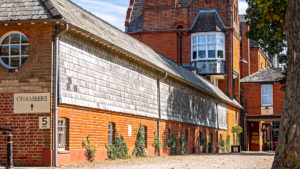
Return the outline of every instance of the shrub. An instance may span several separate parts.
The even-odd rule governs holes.
[[[95,159],[96,154],[97,150],[96,146],[95,145],[91,145],[91,137],[89,134],[86,139],[86,142],[84,139],[82,142],[83,147],[87,148],[86,149],[86,156],[88,160],[88,161],[93,162]]]
[[[205,153],[206,153],[207,146],[206,141],[207,143],[206,136],[203,136],[202,139],[202,152]]]
[[[155,149],[156,152],[160,152],[160,150],[162,146],[158,136],[155,131],[155,139],[153,143],[152,144],[152,145]]]
[[[123,159],[130,158],[130,156],[128,154],[128,148],[127,144],[124,139],[123,136],[121,136],[117,134],[117,135],[114,141],[114,144],[106,146],[107,150],[107,154],[108,158],[113,160],[116,159]]]
[[[146,156],[145,147],[145,139],[143,135],[144,129],[143,125],[142,124],[141,122],[140,125],[140,126],[137,133],[137,136],[134,149],[133,151],[133,155],[135,155],[137,157],[144,157]]]
[[[171,155],[176,155],[177,153],[177,142],[176,138],[174,134],[173,133],[170,139],[168,139],[168,144],[171,148]]]
[[[236,142],[237,144],[235,145],[240,145],[240,143],[239,136],[241,132],[242,134],[243,130],[241,126],[232,126],[232,133],[235,134],[236,134]]]
[[[225,148],[226,150],[225,143],[225,142],[222,138],[221,143],[221,147],[222,153],[225,153]]]
[[[226,152],[230,152],[230,137],[231,136],[227,135],[226,140]]]
[[[187,142],[185,134],[184,135],[181,131],[180,142],[181,145],[180,152],[178,153],[183,154],[187,154]]]

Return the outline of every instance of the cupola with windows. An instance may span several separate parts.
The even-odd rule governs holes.
[[[194,23],[192,28],[191,41],[191,66],[196,68],[198,74],[208,75],[221,74],[225,74],[225,36],[224,32],[225,26],[221,19],[216,10],[201,10],[198,15]]]

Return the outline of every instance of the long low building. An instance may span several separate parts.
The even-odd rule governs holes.
[[[115,132],[124,137],[131,153],[136,140],[136,132],[141,122],[146,129],[144,133],[148,155],[155,155],[155,150],[152,144],[155,138],[155,133],[159,128],[160,139],[163,144],[162,155],[169,155],[170,149],[165,141],[174,133],[179,142],[180,132],[187,135],[189,153],[200,152],[201,136],[207,136],[213,142],[213,151],[217,151],[217,146],[229,136],[231,144],[235,143],[235,138],[231,131],[231,127],[238,124],[239,113],[242,108],[237,101],[228,97],[217,87],[201,76],[187,70],[142,43],[119,30],[68,0],[22,0],[17,2],[13,0],[0,1],[0,41],[1,45],[0,56],[0,128],[8,128],[13,129],[13,142],[14,164],[26,166],[45,166],[62,165],[87,161],[82,141],[91,135],[93,145],[97,147],[96,161],[107,158],[107,152],[105,145],[110,144]],[[5,165],[6,153],[6,137],[2,134],[0,141],[0,163]]]

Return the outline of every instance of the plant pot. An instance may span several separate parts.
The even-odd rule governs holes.
[[[241,146],[231,146],[231,152],[234,153],[240,153],[241,149]]]

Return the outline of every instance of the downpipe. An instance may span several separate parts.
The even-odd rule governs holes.
[[[58,148],[57,131],[58,126],[57,123],[57,118],[58,120],[57,114],[58,96],[58,88],[59,82],[58,78],[59,70],[59,63],[58,65],[59,57],[59,37],[64,33],[68,31],[69,27],[69,26],[67,23],[65,26],[65,29],[59,32],[59,27],[57,24],[56,29],[57,33],[54,38],[55,40],[55,70],[54,74],[55,78],[54,91],[54,118],[53,122],[54,126],[54,156],[53,154],[54,162],[54,167],[56,167],[58,166],[57,161]]]
[[[158,78],[157,83],[157,93],[158,107],[158,111],[159,117],[157,121],[157,133],[158,139],[160,142],[160,128],[161,112],[161,108],[160,93],[160,82],[161,80],[165,80],[168,76],[168,74],[169,73],[165,72],[165,76],[161,78]],[[158,152],[158,156],[160,156],[160,149]]]

